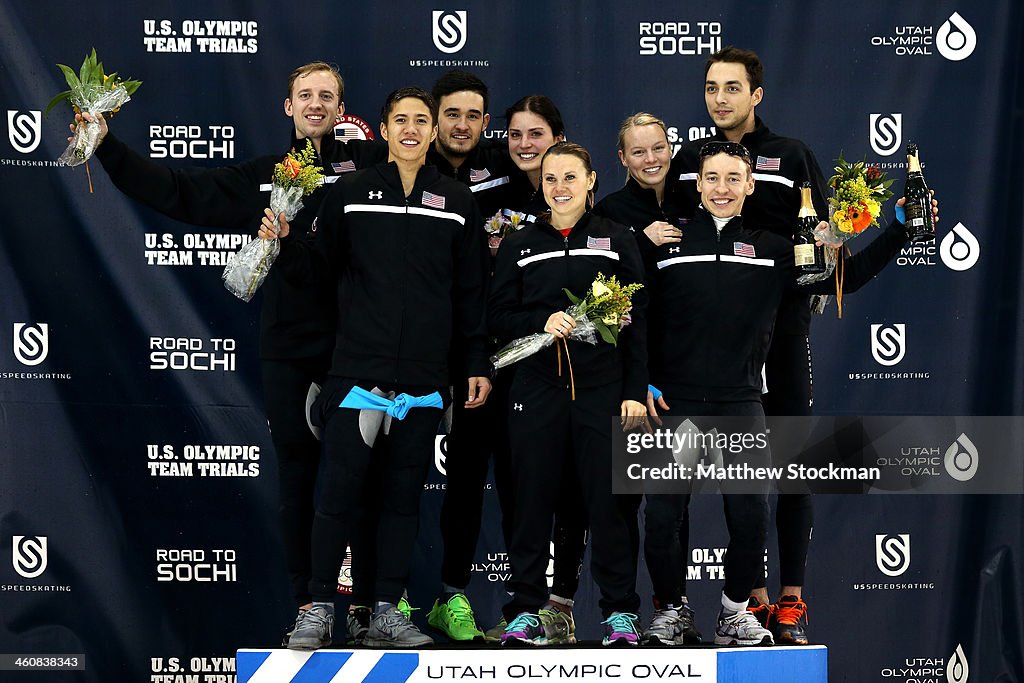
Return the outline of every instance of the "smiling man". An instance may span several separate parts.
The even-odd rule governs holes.
[[[457,338],[466,356],[462,378],[467,410],[483,406],[490,388],[484,324],[484,299],[488,273],[486,247],[478,210],[470,191],[424,163],[436,135],[436,105],[429,94],[418,88],[402,88],[389,95],[382,110],[380,133],[388,145],[389,162],[351,174],[335,185],[325,199],[310,238],[288,238],[289,225],[281,219],[279,233],[269,216],[264,218],[261,237],[283,237],[279,266],[296,282],[317,282],[337,290],[338,319],[330,375],[314,408],[315,419],[323,425],[324,461],[319,483],[320,495],[313,526],[311,608],[302,615],[288,644],[292,649],[315,649],[331,643],[337,570],[354,531],[359,508],[379,505],[375,611],[363,643],[372,647],[413,648],[432,643],[398,610],[418,529],[420,496],[432,457],[436,430],[450,400],[448,360],[452,342]],[[365,391],[401,403],[437,395],[436,404],[392,413],[341,406]],[[385,465],[374,468],[380,479],[370,477],[371,449],[380,438]]]
[[[441,174],[458,180],[472,191],[484,217],[489,217],[505,205],[504,199],[512,176],[519,173],[509,157],[504,140],[488,142],[481,139],[490,121],[488,87],[480,78],[466,71],[452,70],[441,76],[434,84],[431,93],[438,106],[438,132],[437,137],[427,156],[427,163],[435,165]]]
[[[836,281],[832,278],[798,287],[791,238],[763,228],[745,215],[747,207],[758,191],[752,156],[742,144],[725,140],[704,141],[697,153],[696,190],[701,200],[692,222],[686,226],[678,243],[667,242],[646,254],[647,280],[651,291],[649,344],[651,381],[663,394],[657,401],[648,395],[649,414],[691,417],[712,416],[741,416],[753,420],[752,433],[763,433],[764,415],[761,372],[777,333],[777,311],[788,295],[834,294]],[[715,639],[716,644],[761,645],[777,641],[793,644],[807,643],[797,614],[789,613],[792,623],[776,620],[774,633],[766,629],[747,600],[758,582],[763,586],[763,557],[768,517],[767,494],[723,495],[730,538],[725,558],[725,581]],[[688,494],[647,496],[645,544],[672,566],[652,577],[656,594],[670,596],[670,605],[683,604],[686,549],[675,548],[689,499]],[[870,280],[897,254],[908,238],[903,224],[896,219],[857,255],[843,259],[844,293],[853,293]],[[666,641],[657,634],[664,625],[656,621],[644,636],[661,644],[676,644],[670,633]],[[800,599],[787,594],[784,603]]]
[[[747,223],[792,240],[800,204],[800,188],[803,182],[810,182],[813,203],[819,218],[828,216],[825,180],[812,151],[800,140],[777,135],[755,114],[764,97],[762,63],[755,52],[728,46],[710,57],[706,64],[704,91],[707,110],[716,128],[714,140],[741,143],[751,152],[757,188],[745,203],[744,216]],[[779,496],[776,516],[782,597],[779,603],[770,604],[763,571],[758,578],[754,598],[755,611],[762,623],[770,626],[780,643],[806,645],[806,605],[801,596],[813,520],[812,499],[807,494]],[[767,391],[762,401],[767,415],[810,416],[813,397],[809,335],[812,302],[808,294],[788,289],[779,308],[774,337],[766,359],[765,372]],[[670,182],[677,182],[692,206],[698,201],[695,185],[699,151],[707,139],[684,144],[673,160]]]
[[[302,149],[311,140],[327,183],[336,181],[341,173],[363,166],[365,153],[373,149],[351,147],[335,141],[334,125],[344,111],[344,82],[336,67],[322,61],[303,64],[289,74],[282,111],[290,118],[288,145],[273,145],[273,153],[229,166],[213,168],[162,166],[136,153],[108,130],[106,121],[100,115],[101,137],[96,156],[114,184],[122,193],[170,218],[192,225],[249,233],[259,223],[268,202],[274,167],[290,148]],[[309,583],[310,530],[313,518],[313,485],[319,464],[320,445],[307,426],[305,404],[311,383],[320,383],[330,364],[335,306],[333,292],[307,284],[297,285],[272,268],[263,286],[260,331],[260,350],[264,399],[279,475],[279,513],[287,565],[296,606],[301,611],[310,606]],[[323,187],[307,197],[294,225],[309,226],[327,192]],[[283,105],[275,98],[275,107]]]

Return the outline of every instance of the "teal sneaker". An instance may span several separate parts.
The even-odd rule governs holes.
[[[484,636],[483,632],[477,626],[469,600],[464,593],[455,593],[445,603],[437,599],[427,617],[428,624],[455,641],[463,641],[482,640]]]
[[[639,641],[638,614],[623,612],[614,612],[608,619],[602,622],[605,627],[605,635],[602,642],[603,646],[637,646]]]

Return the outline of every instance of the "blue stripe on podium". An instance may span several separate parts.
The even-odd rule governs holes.
[[[790,647],[723,649],[717,653],[717,670],[719,683],[825,683],[827,679],[827,649],[823,646],[806,646],[802,647]]]
[[[353,654],[349,652],[335,652],[320,650],[315,653],[316,656],[310,656],[300,669],[291,679],[289,683],[322,683],[330,681],[342,668]]]

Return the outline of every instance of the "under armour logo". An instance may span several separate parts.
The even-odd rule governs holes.
[[[513,410],[521,412],[523,411],[523,404],[519,403],[514,403],[513,408]]]
[[[521,257],[523,255],[529,254],[531,253],[531,249],[522,249],[520,253]]]
[[[382,199],[383,192],[381,191],[369,191],[368,196],[369,199]]]
[[[681,248],[679,247],[670,247],[668,251],[670,254],[673,253],[679,253]]]

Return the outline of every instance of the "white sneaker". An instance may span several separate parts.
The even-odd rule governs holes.
[[[729,615],[719,614],[714,641],[716,645],[737,645],[746,646],[773,645],[774,641],[770,631],[763,627],[752,613],[745,609]]]

